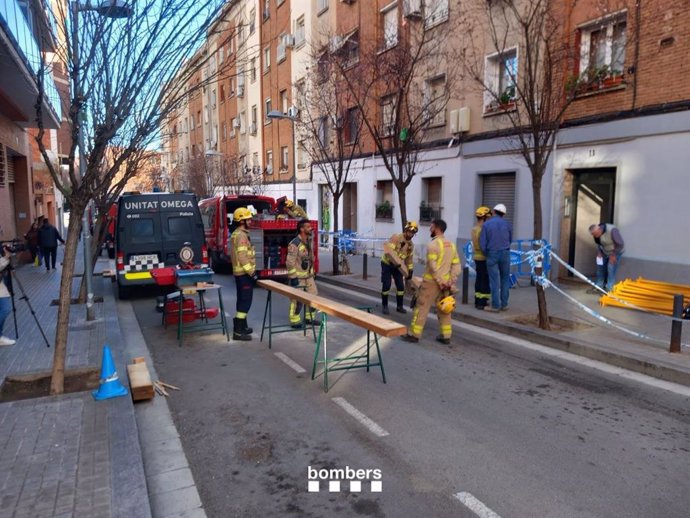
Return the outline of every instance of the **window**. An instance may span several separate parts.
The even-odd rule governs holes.
[[[191,218],[187,217],[170,217],[167,219],[168,235],[173,236],[185,236],[192,235],[191,222]]]
[[[306,168],[307,164],[307,158],[308,154],[307,153],[306,144],[304,140],[303,140],[298,143],[297,156],[297,166],[300,170]]]
[[[448,19],[449,5],[449,0],[425,0],[424,4],[425,20],[425,28],[430,28],[447,20]]]
[[[230,88],[229,97],[233,97],[235,94],[235,78],[233,77],[234,78],[230,78]]]
[[[276,6],[279,6],[283,4],[285,0],[276,0]]]
[[[270,18],[270,0],[264,0],[263,14],[263,18],[264,22]]]
[[[377,181],[376,188],[376,203],[375,207],[376,219],[393,219],[393,211],[394,207],[392,204],[393,182],[389,180],[385,180],[381,181]]]
[[[201,118],[201,110],[197,111],[197,126],[199,126],[200,127],[202,123]]]
[[[288,147],[286,146],[282,146],[281,149],[281,156],[280,167],[281,171],[287,171],[288,169],[289,154]]]
[[[358,139],[359,135],[360,122],[359,111],[357,107],[354,107],[347,110],[347,115],[346,124],[347,122],[345,138],[347,142],[355,143]]]
[[[268,72],[270,69],[270,63],[271,65],[270,59],[271,55],[270,54],[270,47],[266,47],[264,50],[264,64],[263,62],[264,68],[263,66],[264,73]]]
[[[194,144],[192,144],[192,158],[196,158],[197,154],[196,149],[196,145]]]
[[[301,46],[305,41],[305,19],[303,14],[296,20],[295,27],[295,46]]]
[[[442,178],[440,177],[422,178],[422,201],[420,205],[420,214],[419,221],[429,222],[442,217]]]
[[[360,31],[356,30],[346,37],[346,39],[341,49],[342,56],[344,57],[345,65],[350,66],[358,62],[359,60],[359,32]]]
[[[140,218],[136,219],[131,219],[131,241],[134,243],[139,241],[135,238],[141,238],[150,237],[154,235],[154,224],[153,219],[149,218]]]
[[[285,39],[286,33],[281,33],[278,40],[276,59],[276,63],[279,63],[286,59],[286,50]]]
[[[265,171],[267,175],[272,174],[273,168],[273,154],[272,150],[267,150],[266,153],[266,167]]]
[[[252,8],[250,12],[249,27],[249,31],[250,35],[255,33],[256,25],[256,9]]]
[[[225,100],[226,96],[225,88],[225,85],[221,83],[220,86],[220,101],[222,104]]]
[[[425,107],[430,126],[438,126],[445,125],[445,107],[447,99],[446,92],[446,79],[444,75],[426,81],[425,90]]]
[[[259,167],[259,157],[258,152],[254,152],[252,155],[252,167],[255,168]]]
[[[288,99],[287,90],[281,90],[280,95],[280,102],[281,110],[283,114],[287,114],[288,113],[289,105]]]
[[[237,74],[237,96],[239,97],[243,97],[244,95],[245,79],[245,72],[243,67],[240,67]]]
[[[220,46],[218,49],[218,60],[219,64],[222,64],[223,61],[225,56],[224,55],[224,50],[225,50],[223,46]]]
[[[329,57],[327,52],[320,55],[317,64],[317,79],[316,77],[318,83],[324,83],[328,79],[329,71]]]
[[[265,115],[265,119],[264,124],[268,124],[271,123],[271,119],[267,116],[272,110],[272,103],[271,98],[266,98],[265,101],[265,109],[264,113]]]
[[[486,60],[485,80],[490,92],[485,92],[485,110],[504,108],[515,101],[516,94],[515,87],[517,79],[518,70],[517,49],[511,49],[488,57]]]
[[[481,183],[481,203],[478,204],[493,207],[500,202],[505,205],[507,209],[505,219],[513,224],[516,211],[515,198],[515,188],[516,176],[514,172],[499,173],[480,175]]]
[[[384,8],[381,12],[382,22],[382,33],[383,35],[382,50],[390,49],[398,44],[398,14],[397,3],[395,2],[389,6]]]
[[[247,129],[246,126],[246,113],[245,111],[241,111],[239,115],[240,134],[245,134]]]
[[[258,113],[257,106],[253,105],[251,109],[251,120],[252,128],[251,126],[252,134],[256,134],[257,130],[258,120]]]
[[[195,119],[193,115],[190,118],[190,129],[193,130],[195,129]]]
[[[217,106],[217,96],[216,91],[214,88],[212,91],[211,99],[211,103],[214,108]]]
[[[382,98],[381,101],[381,126],[380,130],[381,136],[391,136],[395,130],[396,106],[395,99],[395,95],[390,95]]]
[[[319,15],[323,12],[328,9],[329,4],[329,0],[317,0],[317,14]]]
[[[324,116],[319,119],[317,136],[319,142],[322,147],[326,148],[328,145],[328,137],[329,139],[328,130],[328,124],[329,118],[326,116]]]
[[[245,37],[244,36],[244,23],[239,23],[238,27],[237,28],[237,33],[238,45],[243,45]]]
[[[602,78],[609,76],[619,76],[623,74],[625,62],[626,32],[626,21],[625,14],[616,16],[605,21],[581,30],[580,73],[594,74]],[[591,77],[587,79],[594,79],[597,77]]]
[[[225,141],[227,140],[227,124],[224,120],[222,123],[222,140]]]
[[[256,80],[257,76],[256,71],[256,59],[254,56],[250,61],[250,79],[253,84]]]

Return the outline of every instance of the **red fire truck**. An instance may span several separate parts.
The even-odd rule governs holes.
[[[296,235],[297,219],[282,219],[276,215],[277,203],[274,198],[256,195],[225,195],[201,200],[199,204],[211,266],[215,272],[230,272],[230,236],[233,230],[232,219],[234,210],[240,207],[247,207],[256,214],[250,225],[250,239],[256,250],[257,275],[261,278],[287,277],[286,261],[288,244]],[[314,271],[318,272],[318,221],[311,221],[313,232]]]

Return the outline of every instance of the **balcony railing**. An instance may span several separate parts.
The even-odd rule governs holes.
[[[375,210],[376,214],[376,219],[393,219],[393,212],[394,206],[387,202],[383,202],[385,203],[376,204]]]
[[[35,37],[30,28],[24,14],[16,0],[3,0],[0,4],[0,25],[5,30],[15,46],[16,51],[23,59],[25,64],[33,74],[34,78],[38,83],[38,74],[41,73],[42,57],[40,49]],[[57,121],[62,119],[60,98],[55,84],[49,70],[43,69],[43,77],[44,93],[50,107],[53,111]],[[53,15],[46,13],[48,20]]]
[[[430,222],[436,219],[441,219],[442,215],[442,209],[444,208],[436,204],[428,204],[424,203],[420,205],[419,220],[423,222]]]

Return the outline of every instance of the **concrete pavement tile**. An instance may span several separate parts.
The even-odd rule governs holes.
[[[180,513],[166,516],[166,518],[206,518],[206,514],[204,508],[197,508],[191,509]]]
[[[153,517],[166,517],[174,514],[178,514],[198,508],[202,507],[202,505],[196,487],[191,487],[183,489],[151,495],[151,506]]]
[[[150,445],[150,448],[143,448],[146,460],[145,465],[145,473],[157,474],[182,468],[187,467],[188,463],[187,459],[178,441],[167,441]]]
[[[188,467],[183,468],[152,475],[147,478],[147,483],[150,495],[151,494],[161,493],[184,488],[194,486],[194,480],[191,471]]]

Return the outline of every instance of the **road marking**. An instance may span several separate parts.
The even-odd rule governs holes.
[[[281,352],[276,352],[275,355],[276,356],[287,365],[298,373],[301,374],[306,373],[306,370],[290,358],[285,354]]]
[[[595,360],[538,344],[532,342],[478,326],[470,324],[453,321],[453,327],[459,330],[466,331],[485,336],[507,343],[528,349],[569,362],[584,366],[645,385],[660,389],[690,398],[690,387],[660,379]],[[332,289],[370,301],[379,301],[379,299],[359,292],[355,292],[333,285],[328,285],[327,289]],[[429,318],[438,320],[436,315],[429,313]]]
[[[481,518],[500,518],[500,516],[471,494],[467,492],[461,492],[454,494],[455,498]]]
[[[368,417],[353,406],[342,397],[336,397],[331,400],[342,408],[342,409],[353,417],[374,434],[380,437],[384,437],[389,435],[389,433]]]

